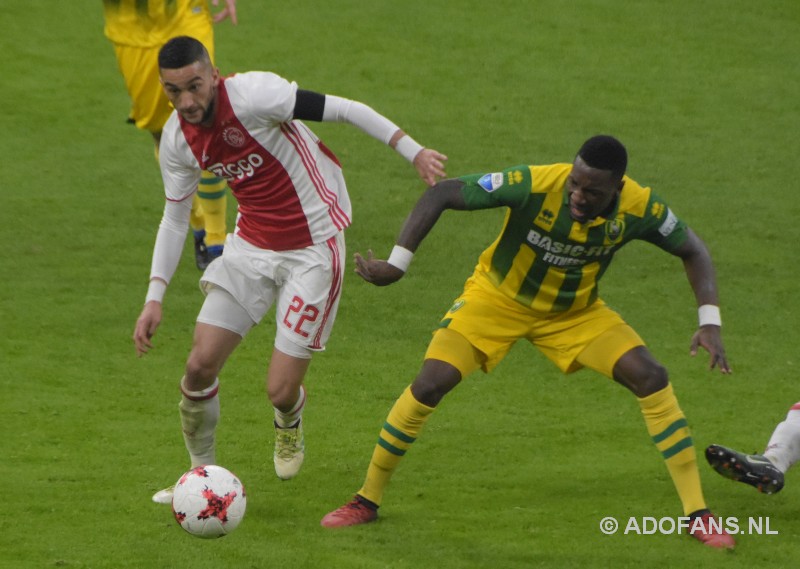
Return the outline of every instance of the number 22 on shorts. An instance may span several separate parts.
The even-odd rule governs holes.
[[[302,328],[307,322],[311,323],[315,322],[319,314],[319,309],[312,305],[306,305],[302,299],[298,296],[294,296],[283,320],[284,324],[298,334],[307,339],[310,334]],[[294,324],[289,320],[295,320]]]

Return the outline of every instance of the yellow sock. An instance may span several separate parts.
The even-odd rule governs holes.
[[[196,192],[192,199],[192,204],[190,218],[190,225],[193,231],[200,231],[204,229],[204,220],[202,207],[198,196]]]
[[[415,399],[409,386],[400,396],[391,410],[380,433],[378,443],[374,450],[363,487],[357,493],[379,506],[385,490],[393,473],[404,455],[418,436],[428,418],[434,409],[419,402]]]
[[[227,196],[226,192],[227,186],[225,180],[215,176],[209,172],[203,170],[196,197],[201,210],[201,225],[197,228],[192,221],[193,229],[205,228],[206,233],[205,242],[208,247],[224,244],[226,233]],[[195,208],[193,203],[193,214]]]
[[[661,453],[683,505],[684,515],[706,508],[701,486],[695,451],[688,424],[675,396],[671,384],[660,391],[638,400],[649,433]]]

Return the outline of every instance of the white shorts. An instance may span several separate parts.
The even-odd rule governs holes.
[[[200,279],[200,288],[207,294],[214,286],[226,290],[253,321],[246,323],[240,310],[221,311],[206,306],[214,295],[208,297],[198,316],[198,321],[226,328],[244,336],[252,325],[259,323],[271,307],[276,303],[276,347],[287,353],[286,346],[298,346],[301,350],[322,351],[329,337],[337,312],[343,278],[345,247],[344,236],[341,232],[326,241],[303,249],[280,251],[265,250],[250,244],[235,234],[228,234],[222,256],[212,262]]]

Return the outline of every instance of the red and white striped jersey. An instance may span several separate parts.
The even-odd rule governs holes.
[[[297,88],[296,84],[269,72],[248,72],[221,79],[218,85],[214,123],[210,127],[189,124],[174,112],[163,129],[160,147],[160,162],[167,200],[181,201],[190,197],[196,189],[202,168],[226,179],[238,203],[237,234],[248,242],[260,248],[280,251],[303,248],[326,240],[350,225],[352,209],[339,162],[311,130],[298,120],[292,120]]]

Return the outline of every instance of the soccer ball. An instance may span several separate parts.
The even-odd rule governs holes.
[[[190,534],[205,539],[222,537],[233,531],[244,517],[246,506],[246,496],[244,487],[238,478],[228,470],[218,465],[206,465],[194,468],[183,474],[175,485],[172,503],[173,514],[179,525]]]

